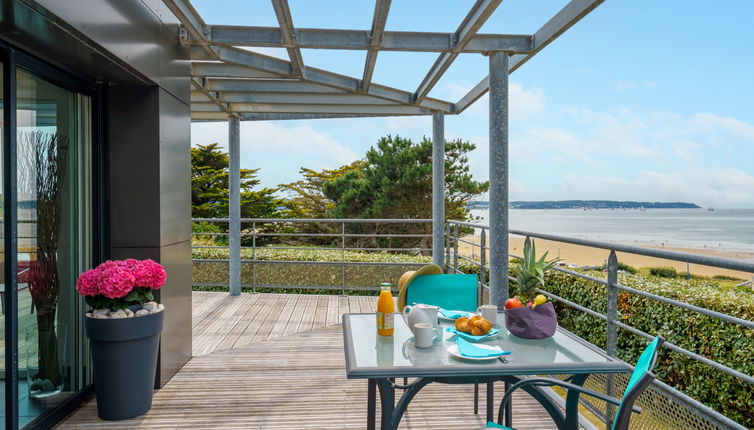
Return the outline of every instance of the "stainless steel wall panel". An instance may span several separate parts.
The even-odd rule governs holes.
[[[191,240],[191,168],[190,145],[190,107],[163,90],[159,90],[159,103],[160,127],[159,131],[160,151],[159,157],[160,187],[160,246]]]
[[[158,247],[160,243],[160,203],[159,186],[160,182],[159,133],[160,129],[159,96],[157,87],[110,87],[108,96],[109,107],[110,221],[110,247]]]
[[[180,45],[178,37],[178,27],[177,20],[168,9],[160,6],[162,2],[157,0],[142,1],[138,0],[38,0],[35,2],[46,10],[48,19],[56,19],[63,22],[74,31],[80,34],[79,39],[86,39],[90,48],[100,52],[164,88],[164,89],[189,104],[189,49]],[[34,4],[33,0],[15,0],[19,3]]]

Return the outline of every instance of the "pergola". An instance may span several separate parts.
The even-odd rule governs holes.
[[[182,24],[181,39],[191,46],[192,121],[229,121],[230,193],[229,229],[230,233],[230,294],[240,294],[240,121],[432,115],[433,122],[433,260],[442,266],[444,234],[444,115],[458,115],[489,91],[490,271],[489,275],[490,303],[502,307],[508,295],[508,76],[599,5],[605,0],[571,0],[534,34],[478,34],[479,30],[503,0],[477,0],[455,31],[451,33],[385,31],[391,0],[375,0],[371,29],[356,30],[296,28],[287,0],[271,0],[278,22],[278,27],[207,25],[187,0],[164,0]],[[416,89],[407,91],[377,84],[371,80],[380,51],[437,52],[439,56]],[[429,93],[460,54],[481,54],[489,57],[489,74],[456,103],[427,97]],[[367,50],[363,74],[360,79],[306,66],[300,49]],[[286,61],[238,47],[264,47],[285,48],[290,58]]]

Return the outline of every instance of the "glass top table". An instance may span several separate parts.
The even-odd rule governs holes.
[[[455,342],[455,336],[444,329],[452,326],[452,322],[441,322],[438,331],[443,340],[436,339],[433,347],[424,349],[415,347],[412,334],[400,314],[395,315],[395,331],[393,336],[377,336],[374,314],[347,314],[343,315],[344,345],[348,378],[442,377],[501,375],[566,374],[619,373],[631,370],[626,363],[610,357],[593,345],[560,327],[551,338],[535,340],[519,338],[509,333],[504,326],[504,313],[499,313],[496,327],[500,330],[497,335],[481,344],[498,345],[505,351],[511,351],[505,364],[498,360],[474,361],[457,358],[449,354],[447,348]]]
[[[448,346],[455,344],[455,335],[445,330],[453,323],[441,321],[438,327],[438,336],[431,348],[416,348],[412,334],[400,314],[395,314],[395,335],[385,337],[377,335],[375,314],[343,314],[343,328],[346,374],[349,379],[368,379],[368,400],[367,429],[375,429],[376,393],[379,388],[381,407],[380,427],[385,430],[398,428],[403,414],[414,396],[428,383],[487,383],[487,420],[491,422],[493,415],[493,381],[505,381],[506,392],[509,384],[529,375],[553,375],[570,374],[572,383],[582,385],[588,376],[595,373],[619,373],[631,371],[625,362],[608,356],[597,347],[561,328],[550,338],[534,340],[520,338],[508,333],[504,323],[505,313],[499,313],[497,319],[498,335],[480,343],[499,346],[510,354],[505,356],[506,362],[498,360],[474,361],[455,357],[448,352]],[[569,429],[578,427],[578,391],[568,391],[564,416],[554,401],[542,393],[540,387],[530,387],[527,391],[545,408],[560,429]],[[396,378],[416,378],[414,382],[403,387],[404,391],[396,406]],[[507,423],[512,412],[508,403],[505,414]]]

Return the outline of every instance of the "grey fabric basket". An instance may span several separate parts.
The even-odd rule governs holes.
[[[550,301],[533,309],[527,306],[505,310],[505,325],[509,332],[519,337],[529,339],[543,339],[553,336],[557,327],[557,316],[553,305]]]

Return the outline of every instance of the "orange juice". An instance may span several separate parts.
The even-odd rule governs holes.
[[[394,303],[391,291],[392,286],[389,282],[380,284],[381,291],[378,299],[376,315],[377,325],[377,333],[382,336],[392,336],[394,333]]]

